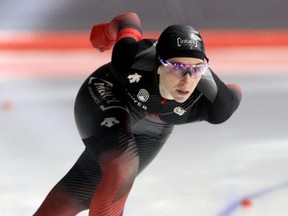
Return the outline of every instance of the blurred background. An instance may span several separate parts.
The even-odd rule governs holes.
[[[164,1],[160,0],[133,1],[133,0],[118,1],[112,0],[101,1],[85,0],[80,1],[72,0],[64,0],[60,1],[54,0],[13,0],[7,1],[1,0],[0,17],[0,26],[1,30],[29,30],[33,31],[44,30],[85,30],[89,31],[92,25],[96,23],[109,20],[117,14],[128,11],[133,11],[138,13],[141,18],[143,24],[143,28],[147,30],[158,30],[172,23],[189,23],[197,28],[216,29],[287,29],[287,2],[284,0],[271,1],[267,0],[254,0],[250,1],[246,0],[230,0],[232,1],[222,0],[215,1],[209,0],[177,0],[179,1],[168,0]]]
[[[109,21],[121,12],[133,11],[138,14],[142,22],[144,36],[156,38],[163,29],[172,24],[189,24],[201,31],[206,46],[206,52],[211,61],[211,66],[224,82],[235,82],[243,88],[243,99],[239,109],[229,121],[217,126],[201,123],[176,127],[175,132],[152,164],[137,179],[126,206],[124,216],[194,215],[201,216],[283,216],[288,215],[288,124],[288,84],[288,5],[286,0],[192,0],[153,0],[140,1],[56,0],[0,0],[0,171],[0,215],[11,216],[32,215],[55,184],[70,168],[84,149],[74,123],[73,110],[74,99],[80,86],[87,76],[101,65],[109,61],[111,52],[98,53],[90,46],[89,39],[90,29],[95,24]],[[87,211],[78,215],[88,215]]]

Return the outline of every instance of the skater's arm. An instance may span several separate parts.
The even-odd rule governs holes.
[[[216,74],[212,72],[213,79],[215,80],[217,87],[217,94],[214,101],[208,107],[208,116],[207,121],[214,124],[218,124],[228,120],[238,107],[241,101],[242,97],[242,92],[241,87],[235,84],[226,84],[220,80]]]
[[[197,88],[203,94],[203,98],[200,103],[201,103],[201,109],[199,109],[199,113],[201,113],[202,118],[201,116],[200,120],[204,120],[210,123],[214,124],[218,124],[223,122],[230,118],[230,117],[238,107],[241,101],[242,97],[242,90],[238,85],[234,84],[226,84],[210,69],[202,76],[201,80],[198,84]]]

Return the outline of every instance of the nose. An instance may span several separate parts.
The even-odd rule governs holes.
[[[191,82],[193,79],[191,75],[189,74],[191,73],[187,73],[182,77],[181,82],[182,85],[186,85],[190,83],[191,83]]]

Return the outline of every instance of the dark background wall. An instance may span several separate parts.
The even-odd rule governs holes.
[[[120,13],[128,11],[134,11],[139,14],[144,29],[155,30],[162,29],[166,26],[175,23],[189,24],[197,28],[214,29],[287,29],[288,25],[288,0],[177,0],[84,0],[0,0],[0,30],[76,30],[89,30],[94,23],[110,20],[114,16]]]

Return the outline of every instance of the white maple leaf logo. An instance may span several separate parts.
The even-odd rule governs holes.
[[[128,76],[129,82],[132,83],[136,83],[134,82],[138,83],[142,77],[142,76],[137,73],[133,74],[132,74]]]
[[[102,121],[101,126],[105,126],[110,128],[111,127],[115,125],[115,124],[119,124],[119,121],[114,117],[108,117],[110,118],[105,118],[103,122]]]

